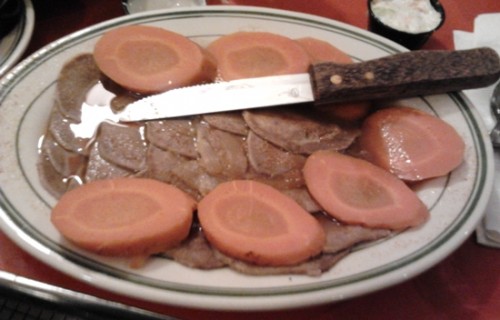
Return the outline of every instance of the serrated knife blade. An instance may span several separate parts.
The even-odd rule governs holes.
[[[184,116],[254,108],[275,105],[291,104],[314,101],[308,74],[298,74],[296,75],[288,75],[245,79],[201,85],[171,90],[164,93],[150,96],[129,105],[120,115],[120,121],[134,121],[178,117]]]
[[[312,65],[308,73],[245,79],[181,88],[146,97],[130,104],[119,115],[120,121],[126,122],[159,119],[211,113],[311,102],[320,104],[381,99],[392,99],[449,92],[482,87],[493,84],[500,76],[500,59],[497,53],[488,47],[475,49],[454,51],[415,51],[402,53],[364,62],[350,64],[320,63]]]

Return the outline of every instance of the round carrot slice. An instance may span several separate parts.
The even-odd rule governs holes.
[[[164,91],[174,88],[195,84],[205,81],[213,80],[216,69],[213,63],[204,52],[202,48],[189,39],[179,34],[157,27],[136,25],[120,27],[104,34],[95,45],[93,54],[97,65],[104,74],[115,82],[129,90],[144,94]]]
[[[438,118],[419,110],[407,107],[390,107],[378,111],[368,117],[363,124],[361,137],[359,141],[362,149],[365,153],[367,160],[393,173],[401,179],[408,181],[416,181],[446,175],[462,163],[465,149],[465,145],[462,139],[451,125]]]
[[[192,221],[193,212],[197,203],[189,196],[182,191],[170,185],[151,179],[120,178],[112,180],[99,180],[83,185],[64,194],[52,210],[51,221],[63,236],[81,248],[100,254],[106,255],[136,257],[154,254],[177,245],[188,235]]]
[[[313,197],[328,214],[341,221],[351,224],[358,224],[374,228],[387,228],[397,230],[420,225],[428,218],[429,213],[427,209],[414,192],[403,182],[387,171],[376,166],[367,161],[348,156],[334,151],[321,150],[312,154],[306,161],[303,172],[307,187]]]
[[[216,58],[220,79],[226,81],[244,78],[259,77],[275,75],[291,74],[307,72],[310,61],[309,56],[301,46],[291,39],[280,35],[264,32],[236,32],[219,38],[210,44],[206,49]]]
[[[345,63],[352,63],[353,61],[351,57],[341,50],[329,43],[315,38],[309,37],[301,38],[294,40],[301,46],[302,46],[309,55],[312,63],[326,62]]]
[[[223,253],[238,259],[258,265],[275,266],[294,265],[320,253],[326,240],[324,231],[317,220],[293,200],[272,187],[265,184],[249,180],[235,180],[220,184],[201,200],[198,207],[198,216],[205,235],[211,244]]]

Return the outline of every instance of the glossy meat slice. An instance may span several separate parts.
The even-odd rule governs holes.
[[[221,260],[217,258],[215,252],[199,228],[198,226],[192,233],[187,240],[180,245],[165,252],[164,255],[188,267],[202,269],[215,269],[224,267],[225,265]]]
[[[220,183],[226,180],[218,176],[214,176],[206,172],[199,164],[197,160],[190,160],[183,163],[175,169],[175,173],[180,179],[190,187],[196,189],[200,195],[200,199],[214,188]]]
[[[369,228],[356,225],[348,225],[339,223],[326,216],[318,213],[316,216],[325,230],[327,237],[326,245],[323,251],[329,253],[334,253],[345,249],[346,248],[365,242],[373,241],[387,237],[391,235],[392,231],[388,229],[381,229]]]
[[[350,146],[359,133],[358,130],[344,129],[334,122],[328,121],[314,114],[311,109],[305,110],[297,110],[290,107],[261,110],[244,111],[243,116],[249,128],[262,138],[288,151],[304,154],[310,154],[315,151],[324,149],[343,150]]]
[[[48,132],[44,137],[41,148],[41,152],[45,155],[46,158],[51,164],[58,173],[65,177],[73,175],[77,175],[81,173],[85,165],[86,159],[83,155],[73,152],[69,151],[65,149],[59,144],[55,141],[51,134]]]
[[[196,188],[192,188],[186,183],[176,174],[176,170],[190,159],[173,152],[159,148],[152,144],[150,144],[146,154],[147,167],[144,173],[145,177],[156,179],[175,186],[188,193],[196,199],[200,199],[200,193]]]
[[[104,160],[124,168],[137,172],[145,169],[146,163],[146,153],[147,145],[141,132],[143,127],[131,124],[123,125],[110,122],[102,122],[99,128],[99,132],[97,138],[99,154]]]
[[[65,181],[66,177],[56,170],[50,159],[46,149],[42,149],[39,155],[37,163],[37,169],[41,184],[48,192],[56,198],[60,198],[67,190],[67,185]]]
[[[292,170],[301,170],[306,160],[306,157],[302,155],[293,153],[277,147],[266,140],[262,139],[252,131],[250,131],[247,138],[248,154],[249,163],[255,171],[273,177],[281,175]]]
[[[199,165],[208,173],[215,176],[221,176],[229,178],[240,178],[246,173],[248,166],[247,157],[244,148],[244,141],[243,137],[211,127],[207,124],[202,122],[197,127],[197,149],[200,156],[198,160]]]
[[[225,112],[221,113],[207,114],[203,116],[203,120],[212,126],[221,130],[240,135],[246,136],[249,130],[242,116],[241,111],[236,111],[234,112]]]
[[[76,136],[73,130],[72,131],[72,127],[78,123],[66,118],[60,113],[56,107],[53,107],[50,117],[48,126],[48,130],[56,142],[60,145],[65,149],[73,152],[85,155],[89,154],[87,149],[90,139],[86,137],[85,138]]]
[[[148,177],[160,180],[174,185],[188,193],[196,199],[201,199],[201,197],[215,187],[219,182],[219,180],[205,172],[199,165],[197,160],[193,160],[172,152],[158,148],[150,144],[147,154],[147,167],[145,175]]]
[[[193,158],[197,157],[195,120],[190,118],[183,118],[181,119],[174,119],[151,121],[146,122],[146,138],[149,142],[162,149],[172,151],[187,157]]]
[[[95,180],[109,179],[121,177],[125,177],[133,175],[133,172],[103,159],[100,155],[98,148],[98,143],[95,142],[90,149],[90,153],[86,171],[84,178],[84,182],[89,182]]]
[[[345,251],[332,254],[322,254],[305,262],[293,266],[271,267],[254,265],[238,260],[232,258],[223,254],[215,250],[217,258],[224,262],[228,267],[244,274],[257,275],[277,275],[298,274],[302,274],[310,276],[319,276],[324,272],[330,269],[339,261],[349,253],[348,249]]]
[[[56,99],[59,104],[59,108],[64,117],[73,121],[80,122],[81,118],[81,106],[89,89],[99,81],[101,74],[91,54],[83,54],[74,58],[64,65],[59,75],[57,82],[57,90]]]
[[[316,201],[312,197],[306,187],[297,188],[287,189],[283,189],[280,191],[287,195],[293,199],[307,211],[312,213],[321,211],[322,209]]]
[[[293,170],[289,171],[282,175],[275,177],[269,177],[268,175],[262,174],[255,172],[251,167],[247,174],[242,178],[258,181],[267,184],[281,191],[303,187],[305,184],[305,182],[302,175],[301,170]]]

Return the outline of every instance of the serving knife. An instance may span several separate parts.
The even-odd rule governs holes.
[[[312,65],[308,73],[244,79],[181,88],[146,97],[130,104],[118,115],[122,122],[147,120],[266,107],[304,103],[324,104],[381,99],[393,99],[450,92],[487,86],[493,84],[500,76],[500,58],[494,50],[485,47],[467,50],[450,51],[428,50],[406,52],[368,61],[350,64],[338,64],[327,62]]]

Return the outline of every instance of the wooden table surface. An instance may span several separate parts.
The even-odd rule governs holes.
[[[64,275],[27,254],[0,232],[0,269],[53,284],[155,311],[185,319],[339,319],[500,319],[500,250],[488,248],[477,244],[472,234],[455,252],[431,269],[408,281],[380,291],[345,301],[302,309],[267,312],[229,312],[189,309],[140,301],[98,289]],[[61,37],[80,29],[111,18],[122,16],[124,12],[120,0],[33,0],[36,19],[33,37],[25,55],[27,56],[43,46]],[[367,25],[366,0],[322,0],[309,1],[299,0],[254,0],[242,1],[230,1],[235,4],[245,4],[292,10],[314,14],[344,22],[366,29]],[[490,12],[500,12],[500,0],[440,0],[446,10],[446,21],[443,27],[434,34],[423,49],[453,49],[452,30],[473,31],[473,20],[478,14]]]

